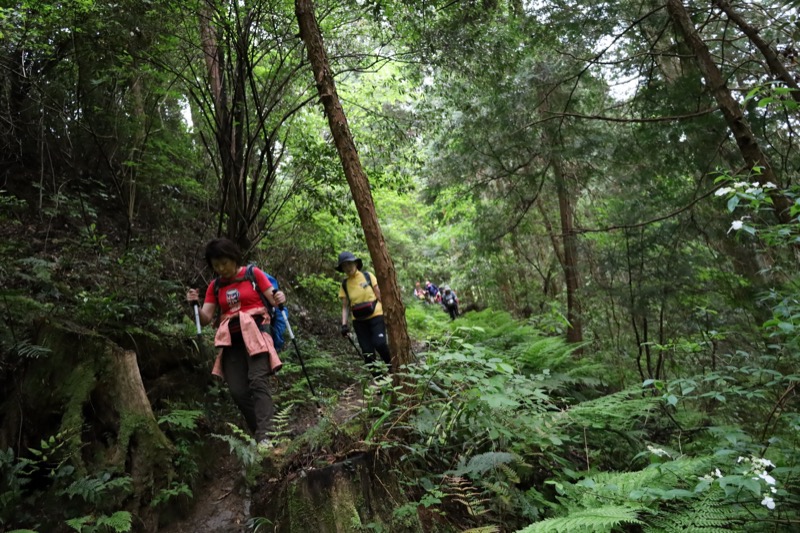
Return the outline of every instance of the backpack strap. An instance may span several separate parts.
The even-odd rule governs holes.
[[[236,283],[243,281],[249,281],[252,285],[253,289],[259,296],[265,308],[269,310],[272,307],[267,300],[263,293],[259,290],[254,271],[256,267],[255,263],[250,263],[245,269],[244,277],[240,278],[235,278],[224,285]],[[216,303],[219,305],[219,291],[221,287],[221,280],[220,276],[216,276],[212,281]]]
[[[364,276],[370,289],[376,297],[377,300],[377,294],[376,296],[374,290],[372,287],[370,274],[366,271],[361,271]],[[349,305],[350,301],[349,293],[347,287],[347,277],[343,281],[341,285],[347,299]]]

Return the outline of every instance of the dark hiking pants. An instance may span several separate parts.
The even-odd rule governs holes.
[[[391,368],[391,358],[385,328],[384,316],[377,316],[367,320],[354,320],[353,325],[366,365],[375,376],[380,375],[380,373],[372,367],[376,359],[376,352],[385,364]]]
[[[452,321],[453,320],[457,317],[459,316],[458,308],[457,304],[452,305],[454,306],[445,306],[445,308],[449,314],[449,315]]]
[[[222,361],[224,376],[234,400],[245,418],[248,427],[255,436],[257,441],[267,438],[269,432],[272,428],[272,419],[274,412],[273,401],[268,386],[268,377],[271,371],[268,354],[249,355],[243,344],[224,348]]]

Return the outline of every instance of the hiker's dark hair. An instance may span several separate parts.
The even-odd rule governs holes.
[[[209,267],[213,270],[212,263],[211,263],[213,259],[221,259],[225,258],[233,260],[237,265],[241,265],[242,261],[242,252],[238,245],[232,241],[226,238],[218,238],[211,241],[206,245],[205,254],[206,261]]]

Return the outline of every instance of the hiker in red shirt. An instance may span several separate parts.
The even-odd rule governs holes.
[[[273,288],[265,273],[256,267],[252,271],[253,281],[245,277],[246,267],[242,267],[242,253],[238,246],[228,239],[220,238],[207,243],[205,254],[206,262],[218,276],[208,286],[203,304],[199,314],[201,326],[213,322],[218,306],[220,311],[220,323],[215,336],[215,347],[220,348],[212,373],[225,379],[235,401],[261,448],[271,448],[272,444],[269,438],[274,410],[273,402],[268,385],[268,376],[278,371],[282,366],[270,334],[270,319],[266,304],[277,307],[285,303],[285,296],[280,291],[273,293]],[[199,295],[195,288],[187,292],[186,299],[191,304],[198,303]]]

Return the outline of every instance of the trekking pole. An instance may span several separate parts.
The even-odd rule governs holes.
[[[309,376],[300,351],[297,345],[296,340],[285,309],[283,305],[279,305],[279,309],[286,324],[286,330],[293,345],[301,365],[302,370],[311,392],[314,398],[315,403],[318,409],[322,409]]]
[[[359,357],[363,357],[361,350],[357,347],[350,334],[348,333],[346,336],[350,343],[356,351]]]
[[[192,305],[193,305],[195,320],[196,327],[198,339],[202,336],[202,331],[201,327],[200,318],[199,303],[195,301]]]

